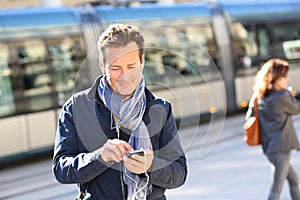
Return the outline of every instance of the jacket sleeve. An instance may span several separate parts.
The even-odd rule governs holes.
[[[72,100],[70,100],[63,106],[58,122],[55,143],[54,149],[53,164],[52,168],[56,179],[61,183],[85,183],[91,180],[106,170],[109,167],[103,163],[105,163],[99,155],[99,150],[92,152],[79,152],[79,145],[77,133],[72,114]]]
[[[291,94],[288,90],[285,90],[281,99],[281,105],[283,105],[283,109],[285,113],[292,115],[295,115],[300,113],[300,102],[294,97]]]
[[[171,110],[171,106],[172,105],[168,104],[167,113],[167,117],[161,133],[159,139],[159,150],[154,153],[154,158],[151,172],[150,173],[150,183],[168,189],[176,188],[184,184],[187,175],[187,171],[186,158],[180,143],[174,118]]]

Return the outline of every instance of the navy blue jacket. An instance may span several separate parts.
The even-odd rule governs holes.
[[[112,114],[98,97],[97,88],[99,81],[99,77],[91,88],[73,95],[63,106],[58,122],[54,151],[53,164],[53,171],[57,180],[62,183],[80,183],[84,185],[88,182],[88,187],[87,192],[91,195],[89,199],[112,199],[116,200],[121,199],[126,199],[127,193],[127,188],[122,178],[123,163],[105,163],[99,155],[99,148],[103,146],[107,140],[117,138],[117,135],[112,118]],[[147,196],[147,199],[166,199],[164,193],[166,189],[176,188],[184,184],[187,174],[187,170],[186,159],[180,143],[174,118],[172,114],[171,105],[165,100],[155,97],[150,91],[146,89],[146,108],[143,119],[148,129],[154,152],[154,159],[151,172],[148,173],[150,178],[149,182],[153,188],[152,193]],[[131,132],[121,127],[121,139],[128,141]],[[140,178],[146,178],[143,174]]]

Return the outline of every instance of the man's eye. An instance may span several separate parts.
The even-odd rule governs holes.
[[[109,68],[113,71],[118,71],[120,69],[118,68]]]

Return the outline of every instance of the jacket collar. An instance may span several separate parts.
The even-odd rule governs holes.
[[[104,105],[102,100],[98,97],[98,87],[100,80],[101,79],[103,75],[97,77],[94,82],[92,86],[87,90],[87,95],[86,93],[88,100],[90,100],[92,102],[96,102],[102,104],[100,105]],[[155,99],[154,95],[146,88],[145,87],[146,102],[147,104],[154,99]]]

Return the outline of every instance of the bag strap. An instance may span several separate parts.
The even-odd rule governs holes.
[[[79,191],[78,195],[77,195],[75,200],[84,200],[86,196],[86,195],[90,182],[86,182],[88,183],[78,183],[79,187]],[[80,118],[77,117],[77,114],[81,112],[80,107],[81,106],[77,104],[79,104],[82,102],[77,100],[79,99],[74,99],[73,110],[73,116],[75,125],[79,124],[80,122],[79,123]]]
[[[255,92],[252,97],[253,99],[253,103],[254,115],[258,120],[258,96]]]
[[[258,100],[258,93],[256,92],[254,92],[251,97],[249,104],[250,108],[251,106],[252,108],[253,109],[251,113],[252,113],[251,116],[259,117],[258,116],[258,102],[257,104]]]

